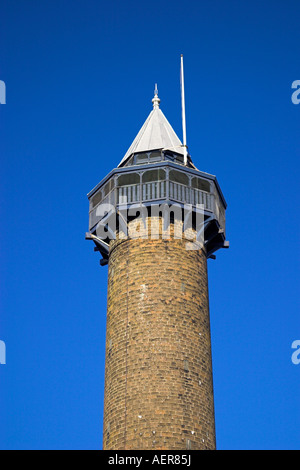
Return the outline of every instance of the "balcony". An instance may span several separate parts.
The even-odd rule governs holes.
[[[194,207],[197,205],[203,205],[206,213],[213,216],[217,219],[221,227],[225,230],[225,207],[218,193],[216,185],[214,181],[203,177],[199,177],[195,171],[191,173],[170,167],[159,167],[136,171],[132,167],[130,172],[115,173],[110,179],[99,185],[93,193],[90,198],[89,228],[91,231],[102,218],[101,214],[97,214],[97,210],[100,205],[109,204],[116,208],[121,204],[126,203],[130,205],[135,204],[151,205],[152,204],[161,204],[168,201],[169,203],[188,204]]]

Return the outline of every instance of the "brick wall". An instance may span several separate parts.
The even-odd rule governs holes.
[[[167,240],[160,238],[156,240],[134,238],[112,241],[110,250],[108,284],[108,297],[107,318],[103,449],[126,450],[152,449],[157,450],[211,449],[215,448],[215,435],[210,334],[206,257],[203,250],[186,250],[186,240],[177,240],[172,236]],[[142,229],[131,222],[131,228],[135,234]],[[159,221],[152,220],[154,226],[159,227]]]

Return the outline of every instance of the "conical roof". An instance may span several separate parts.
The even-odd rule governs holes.
[[[159,107],[160,100],[157,94],[157,88],[155,88],[155,95],[152,100],[153,108],[136,137],[118,166],[121,166],[133,153],[144,152],[160,149],[167,149],[172,150],[183,155],[184,151],[183,145],[165,116]]]

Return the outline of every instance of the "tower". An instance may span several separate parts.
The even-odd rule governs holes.
[[[112,170],[89,194],[89,231],[85,236],[95,243],[94,251],[99,251],[102,257],[100,265],[108,264],[108,282],[103,449],[118,450],[161,449],[215,449],[215,433],[207,268],[207,258],[215,258],[216,249],[229,246],[225,238],[225,217],[226,203],[215,176],[198,170],[193,163],[191,157],[162,112],[156,86],[152,110],[118,167]]]

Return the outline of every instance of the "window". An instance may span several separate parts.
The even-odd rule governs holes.
[[[143,183],[150,182],[154,182],[163,181],[166,179],[166,175],[165,170],[161,169],[153,169],[155,170],[150,170],[143,173],[142,177],[142,181]]]
[[[176,155],[175,161],[181,163],[183,163],[183,156],[181,155]]]
[[[114,180],[112,179],[110,180],[104,185],[103,190],[103,197],[105,197],[114,187]]]
[[[149,160],[150,162],[161,161],[162,159],[162,155],[160,151],[154,151],[149,154]]]
[[[174,155],[170,153],[165,153],[165,160],[174,161],[175,159]]]
[[[183,155],[173,152],[167,151],[163,154],[165,155],[165,160],[174,161],[179,163],[183,163]]]
[[[90,202],[91,208],[94,208],[102,199],[102,193],[100,189],[91,199]]]
[[[135,155],[136,159],[136,164],[145,164],[151,162],[161,161],[162,159],[162,154],[160,150],[155,150],[151,152],[146,152],[138,153]]]
[[[184,185],[189,186],[189,178],[185,173],[175,170],[170,170],[169,175],[169,180],[175,182],[175,183],[179,183]]]
[[[138,153],[140,154],[136,154],[136,163],[139,164],[144,163],[148,163],[148,153]]]
[[[133,157],[134,159],[133,155],[132,158],[131,156],[127,162],[126,162],[124,166],[129,166],[133,165]]]
[[[118,186],[124,186],[137,184],[140,182],[140,178],[139,174],[135,173],[125,173],[127,174],[120,175],[118,178]]]
[[[210,182],[206,180],[195,177],[193,178],[192,179],[192,187],[199,190],[203,191],[210,192]]]

